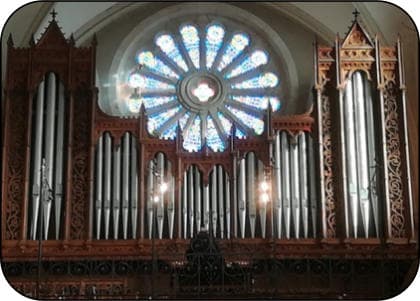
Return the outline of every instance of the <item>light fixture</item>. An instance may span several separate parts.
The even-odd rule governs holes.
[[[159,196],[157,195],[155,195],[153,199],[154,203],[158,203],[159,201]]]
[[[165,193],[167,191],[168,187],[167,183],[166,182],[162,182],[160,186],[160,191],[161,193]]]
[[[265,180],[261,182],[260,187],[261,191],[263,192],[267,192],[269,188],[269,185],[268,184]]]
[[[267,192],[265,192],[261,194],[261,201],[265,204],[269,202],[269,196]]]

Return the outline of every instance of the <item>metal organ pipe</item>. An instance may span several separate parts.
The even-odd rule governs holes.
[[[250,152],[247,157],[247,168],[246,172],[247,176],[247,187],[248,189],[247,194],[247,198],[249,213],[251,236],[253,239],[255,236],[256,215],[255,192],[255,156],[253,152]]]
[[[175,207],[175,179],[172,173],[171,163],[168,160],[168,181],[169,181],[168,185],[169,189],[168,198],[168,205],[167,210],[168,216],[169,238],[172,239],[173,237],[174,227]]]
[[[147,204],[148,218],[148,222],[149,238],[152,238],[153,232],[152,234],[154,219],[154,176],[153,172],[154,168],[154,164],[153,160],[150,160],[148,168],[147,187]]]
[[[97,160],[96,167],[96,199],[95,204],[96,224],[96,239],[100,239],[101,227],[102,204],[102,192],[103,170],[103,138],[102,134],[99,138],[97,147],[96,160]]]
[[[239,172],[239,176],[238,195],[238,202],[239,220],[241,232],[241,238],[245,238],[245,226],[246,208],[246,204],[245,200],[246,196],[245,187],[245,157],[240,160]]]
[[[187,191],[188,187],[187,178],[187,172],[184,172],[183,179],[183,187],[182,200],[182,204],[183,224],[183,238],[186,239],[187,237],[187,229],[188,219],[187,200]]]
[[[227,239],[230,239],[231,235],[230,236],[231,227],[230,222],[231,224],[230,211],[230,182],[228,174],[225,174],[225,199],[226,201],[225,206],[226,226],[226,233]]]
[[[129,206],[129,177],[130,169],[129,171],[130,148],[130,135],[127,131],[123,137],[123,158],[122,181],[122,211],[123,233],[123,238],[127,240],[128,234],[128,228]]]
[[[212,225],[211,225],[214,237],[216,237],[217,215],[217,167],[215,166],[213,167],[212,178],[211,187],[212,191],[211,196],[211,219]]]
[[[297,137],[294,137],[295,141],[291,142],[291,153],[290,151],[291,159],[291,193],[292,209],[293,207],[292,214],[294,225],[295,238],[299,238],[300,232],[300,207],[299,174],[299,163],[298,144]]]
[[[305,137],[305,133],[300,133],[298,137],[299,149],[299,170],[300,182],[299,180],[300,188],[300,196],[302,209],[303,229],[304,234],[304,238],[308,238],[309,226],[309,217],[308,194],[308,190],[307,157],[307,150]]]
[[[353,232],[354,237],[357,238],[358,234],[358,208],[359,204],[358,199],[357,167],[357,163],[355,155],[356,150],[355,139],[354,114],[353,97],[353,84],[350,78],[346,86],[344,106],[345,126],[345,145],[347,157],[346,156],[347,168],[347,183],[348,191],[350,199],[351,214],[352,218]]]
[[[57,240],[59,239],[61,219],[61,214],[62,200],[64,192],[63,185],[63,159],[64,137],[65,100],[64,97],[64,87],[62,83],[59,84],[58,105],[57,128],[56,142],[55,173],[54,191],[55,193],[54,201],[55,213],[55,236]]]
[[[111,150],[112,152],[111,138],[109,133],[105,133],[105,156],[104,173],[105,171],[104,177],[105,181],[104,182],[104,215],[105,235],[105,239],[109,238],[110,217],[111,205]]]
[[[207,232],[208,231],[209,231],[210,212],[210,200],[209,189],[209,185],[206,185],[204,186],[203,197],[204,222],[204,226]]]
[[[289,156],[289,143],[288,138],[286,132],[281,132],[281,151],[282,173],[282,195],[284,212],[285,220],[285,235],[288,240],[290,238],[291,216],[291,210],[290,187],[290,178],[289,174],[290,169]]]
[[[367,151],[366,128],[364,98],[362,77],[360,72],[357,72],[353,75],[354,79],[353,83],[355,92],[354,98],[355,112],[355,129],[357,134],[356,139],[356,150],[358,178],[358,193],[362,218],[365,235],[366,239],[369,234],[370,212],[369,200],[368,193],[369,185],[368,170]]]
[[[159,198],[156,215],[157,219],[158,227],[158,233],[159,239],[162,239],[163,234],[164,214],[164,191],[156,191],[157,194],[158,192]],[[157,156],[157,170],[159,177],[160,178],[156,180],[160,188],[163,183],[164,183],[164,174],[165,176],[164,170],[165,158],[163,154],[164,153],[158,153]]]
[[[259,208],[260,220],[261,228],[262,238],[265,238],[266,234],[266,212],[267,202],[263,201],[262,201]],[[264,182],[265,180],[264,166],[261,160],[257,160],[258,172],[258,183],[260,184]]]
[[[195,175],[194,184],[195,184],[194,188],[195,202],[195,210],[196,228],[196,232],[200,231],[201,227],[201,185],[200,172],[197,166],[196,165],[194,169]]]
[[[131,191],[131,218],[132,238],[136,238],[137,229],[138,213],[138,176],[137,153],[137,149],[134,137],[131,140],[131,156],[130,177],[131,183],[130,187]]]
[[[41,188],[41,184],[40,173],[41,169],[42,147],[43,128],[44,92],[44,87],[45,83],[43,79],[38,88],[37,98],[36,113],[35,139],[34,148],[33,165],[32,176],[33,180],[32,191],[32,206],[31,227],[31,231],[30,236],[34,241],[37,237],[39,208]]]
[[[222,166],[219,165],[217,169],[218,171],[217,180],[218,180],[217,184],[218,196],[218,204],[219,204],[218,208],[219,226],[220,224],[219,230],[220,228],[220,237],[223,238],[224,236],[224,206],[223,187],[223,183],[224,185],[223,178],[223,170]]]
[[[193,181],[193,175],[194,177],[193,171],[193,167],[191,166],[189,167],[188,176],[188,195],[190,214],[190,226],[190,237],[192,238],[194,234],[194,200]]]
[[[46,121],[45,153],[46,163],[46,173],[48,182],[51,188],[53,182],[53,172],[54,164],[53,160],[54,156],[54,145],[55,123],[55,114],[56,92],[56,78],[54,73],[49,73],[48,78],[47,92],[47,96]],[[43,203],[44,231],[44,238],[48,238],[50,216],[51,214],[51,202],[49,201]]]
[[[312,136],[309,134],[307,134],[308,140],[308,154],[309,158],[308,162],[309,164],[309,181],[310,201],[311,213],[312,227],[313,237],[316,237],[316,233],[317,215],[316,213],[317,207],[316,208],[317,202],[317,195],[315,179],[316,174],[315,165],[314,149],[313,140]]]
[[[369,194],[372,206],[373,218],[374,220],[376,237],[379,237],[379,216],[378,201],[376,179],[377,181],[377,170],[375,139],[375,133],[373,109],[373,103],[371,93],[371,88],[368,82],[365,80],[364,88],[365,96],[366,111],[367,131],[368,153],[368,157],[369,185]]]
[[[118,239],[119,227],[119,221],[121,202],[120,195],[121,197],[121,181],[120,177],[121,171],[121,146],[117,146],[114,150],[113,173],[113,205],[112,203],[113,209],[113,221],[114,239]]]
[[[281,172],[281,165],[280,152],[281,154],[280,145],[280,132],[277,132],[275,139],[275,152],[274,159],[275,157],[274,168],[275,182],[276,190],[276,194],[274,199],[276,211],[275,218],[276,220],[277,238],[280,238],[282,234],[282,222],[283,212],[282,195]]]

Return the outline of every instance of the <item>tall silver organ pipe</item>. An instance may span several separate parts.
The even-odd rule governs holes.
[[[184,172],[183,178],[183,182],[182,201],[182,206],[183,226],[183,238],[185,239],[187,238],[187,234],[188,216],[187,197],[188,184],[187,179],[187,172]]]
[[[42,224],[43,233],[40,235],[45,239],[49,239],[48,234],[51,232],[54,239],[59,239],[60,235],[61,225],[62,205],[65,193],[63,183],[64,167],[64,152],[65,120],[66,116],[65,111],[65,100],[64,85],[59,81],[57,76],[53,73],[48,73],[43,79],[38,86],[36,99],[34,102],[34,116],[33,121],[34,135],[31,142],[32,149],[31,168],[31,172],[32,176],[30,185],[31,189],[31,212],[29,215],[29,235],[30,239],[37,239],[39,232],[39,223]],[[49,197],[48,201],[41,201],[42,184],[41,173],[41,162],[45,158],[45,180],[44,187],[50,191],[45,191],[44,196]],[[40,211],[42,208],[42,220],[39,220]],[[52,224],[54,227],[53,231],[49,230]],[[53,223],[51,223],[51,216],[54,215]]]
[[[313,139],[311,135],[308,135],[308,153],[309,161],[308,159],[309,167],[309,181],[310,203],[311,213],[312,227],[313,237],[317,237],[316,236],[317,227],[316,229],[317,222],[317,194],[316,183],[315,179],[316,175],[315,165],[314,148]]]
[[[358,194],[360,202],[360,207],[365,236],[367,238],[369,234],[370,212],[370,206],[368,196],[369,181],[368,176],[367,146],[365,112],[365,102],[363,90],[363,81],[360,72],[356,72],[354,75],[355,98],[354,96],[355,106],[355,115],[356,123],[355,121],[356,139],[356,153],[358,169],[358,179],[359,183],[358,188]]]
[[[34,148],[32,176],[32,206],[31,227],[30,236],[32,240],[36,239],[38,231],[38,220],[40,199],[41,187],[41,180],[40,176],[41,166],[42,150],[42,146],[44,115],[43,111],[44,109],[44,88],[45,84],[44,79],[40,84],[38,88],[36,108],[36,114],[35,135],[35,139]]]
[[[358,209],[359,205],[358,194],[357,171],[357,162],[355,150],[355,137],[354,116],[355,110],[353,100],[353,85],[350,79],[346,86],[344,104],[345,138],[345,142],[347,169],[347,184],[347,190],[349,194],[350,206],[351,218],[352,216],[351,222],[353,230],[353,234],[356,239],[358,236]]]
[[[101,228],[101,224],[102,218],[101,220],[102,212],[102,195],[103,167],[103,137],[102,134],[99,138],[97,147],[96,160],[96,193],[95,204],[96,226],[96,239],[100,239]]]
[[[307,155],[306,138],[304,133],[300,133],[298,137],[299,149],[299,175],[300,181],[299,179],[300,194],[302,210],[302,216],[303,226],[304,238],[308,238],[309,226],[309,216],[308,193],[308,180]]]
[[[233,205],[233,235],[236,239],[238,236],[238,195],[237,190],[238,192],[237,179],[237,171],[238,167],[237,154],[235,154],[233,158],[233,181],[232,185],[233,189],[232,199]]]
[[[347,180],[345,183],[350,201],[350,205],[351,219],[348,221],[353,232],[346,235],[356,238],[360,236],[367,238],[373,233],[372,228],[375,228],[374,235],[378,236],[379,232],[379,223],[378,200],[376,182],[377,171],[375,153],[375,133],[373,105],[369,83],[360,71],[354,73],[348,81],[345,92],[344,111],[345,152],[346,152],[347,167],[346,176]],[[361,222],[359,222],[359,215],[362,217]]]
[[[217,176],[217,181],[218,201],[218,215],[219,223],[220,237],[224,239],[224,203],[223,186],[224,182],[223,181],[223,170],[222,166],[219,165],[217,168],[218,173]]]
[[[130,174],[131,186],[130,184],[131,194],[131,219],[132,237],[133,239],[137,237],[138,212],[138,174],[137,149],[135,139],[131,139],[131,157]]]
[[[174,177],[172,173],[172,165],[170,161],[167,162],[167,163],[168,195],[167,216],[168,214],[168,226],[169,238],[173,238],[174,225],[175,209],[175,181]]]
[[[62,202],[64,193],[63,184],[63,163],[64,140],[64,129],[65,107],[64,85],[60,82],[59,84],[57,124],[56,139],[55,169],[54,194],[55,221],[55,237],[58,241],[60,235],[61,215]]]
[[[266,234],[266,222],[267,202],[264,200],[260,200],[259,207],[260,222],[261,230],[261,234],[262,238],[265,238]],[[263,161],[257,160],[258,174],[258,184],[261,185],[265,180],[264,166],[262,162]],[[261,189],[261,187],[258,188]]]
[[[366,111],[366,117],[367,125],[366,129],[367,133],[368,162],[369,180],[369,194],[372,206],[372,210],[376,237],[379,237],[379,211],[378,204],[377,185],[376,187],[377,179],[377,163],[375,141],[375,130],[374,121],[373,104],[370,86],[366,80],[364,83],[364,89],[366,100],[365,99]]]
[[[46,120],[45,127],[46,125],[45,147],[44,145],[45,150],[46,166],[47,166],[46,171],[47,179],[50,186],[51,187],[53,183],[54,159],[54,147],[55,125],[55,121],[56,89],[56,78],[54,73],[49,73],[48,77],[47,96]],[[44,230],[44,237],[47,238],[48,236],[50,220],[52,203],[49,201],[43,203]]]
[[[153,172],[155,167],[152,159],[149,163],[148,169],[147,186],[147,202],[148,222],[149,238],[152,238],[153,232],[152,234],[154,219],[154,176]]]
[[[286,132],[281,132],[281,151],[282,173],[282,196],[284,213],[285,231],[285,235],[288,240],[290,237],[291,209],[290,188],[290,176],[289,153],[289,144],[287,134]]]
[[[212,188],[211,199],[211,226],[213,233],[214,237],[216,237],[217,223],[217,173],[217,168],[215,165],[213,168],[212,175],[212,179],[211,183],[212,185],[211,190]]]
[[[197,166],[195,166],[194,171],[194,177],[195,175],[194,182],[194,188],[195,208],[196,229],[197,233],[201,228],[201,185],[200,172]]]
[[[280,155],[281,151],[280,146],[280,132],[277,132],[275,136],[275,148],[274,146],[275,151],[274,160],[275,160],[274,165],[274,176],[276,191],[275,189],[276,194],[273,200],[275,204],[274,203],[274,207],[276,211],[274,217],[276,221],[276,228],[277,238],[280,238],[282,234],[282,220],[283,214],[282,187],[281,178],[282,180],[281,173],[281,162]]]
[[[114,239],[118,239],[120,214],[121,202],[121,176],[120,178],[121,172],[121,146],[117,146],[114,150],[113,173],[113,197],[112,201],[113,213],[113,221]]]
[[[203,216],[204,224],[204,229],[205,227],[206,231],[209,231],[210,217],[210,197],[209,186],[208,184],[204,186],[203,197],[203,209],[204,213]]]
[[[193,173],[193,169],[192,165],[189,169],[188,176],[188,193],[189,213],[189,221],[190,233],[190,237],[192,238],[194,234],[194,198],[193,183],[193,179],[194,175]]]
[[[298,238],[300,233],[300,206],[301,208],[300,202],[299,179],[299,163],[298,144],[297,137],[293,137],[295,141],[291,144],[291,153],[290,151],[291,159],[291,190],[292,212],[293,221],[294,225],[294,233],[296,238]]]
[[[123,234],[123,239],[127,239],[128,235],[129,203],[129,191],[130,193],[129,187],[130,183],[129,182],[129,176],[130,172],[129,168],[130,152],[130,133],[126,132],[123,137],[123,157],[122,180],[122,212]]]
[[[246,210],[246,206],[245,197],[246,199],[245,190],[245,158],[240,159],[239,173],[238,194],[238,203],[239,219],[241,235],[241,239],[245,237],[245,226]]]
[[[157,169],[158,175],[157,184],[160,186],[155,187],[161,191],[156,191],[157,194],[159,199],[157,205],[157,209],[156,214],[158,229],[158,235],[159,239],[161,239],[163,235],[164,215],[164,200],[165,192],[161,189],[164,182],[165,184],[165,166],[164,168],[165,162],[165,158],[163,153],[158,153],[157,156]]]
[[[227,239],[230,239],[231,237],[231,233],[230,235],[231,229],[231,217],[230,210],[231,212],[230,199],[230,182],[228,174],[225,174],[225,207],[226,227],[226,233]]]
[[[105,148],[104,177],[104,190],[103,188],[104,194],[104,217],[105,235],[105,239],[109,238],[110,219],[111,203],[111,161],[112,143],[111,138],[109,133],[105,133]]]
[[[247,197],[246,199],[248,204],[249,214],[251,237],[253,238],[255,237],[256,215],[255,192],[255,156],[253,152],[250,152],[247,157],[247,167],[246,171],[247,177]]]

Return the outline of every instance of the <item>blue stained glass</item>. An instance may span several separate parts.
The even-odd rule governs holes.
[[[238,139],[245,139],[246,137],[245,133],[243,133],[240,129],[236,128],[235,135]]]
[[[129,75],[129,79],[128,81],[130,86],[134,88],[139,88],[142,90],[174,90],[175,92],[175,86],[155,79],[148,76],[146,76],[136,73]]]
[[[199,44],[200,40],[199,38],[198,31],[194,26],[190,25],[186,25],[181,28],[180,32],[186,49],[196,69],[200,69],[200,59]]]
[[[231,86],[232,88],[241,89],[264,88],[275,87],[278,83],[278,79],[276,75],[272,73],[264,73],[266,74],[256,76],[256,77],[250,79],[239,83],[233,84]]]
[[[206,140],[207,144],[214,152],[223,151],[225,148],[224,144],[219,135],[216,128],[212,118],[209,116],[207,116],[207,133]]]
[[[187,151],[192,152],[196,152],[200,150],[201,148],[201,121],[199,116],[197,116],[194,120],[192,124],[189,128],[184,136],[183,146]]]
[[[188,68],[184,60],[181,55],[179,50],[175,44],[174,40],[173,39],[170,35],[160,35],[156,40],[156,45],[159,46],[162,51],[171,59],[181,68],[186,72],[188,71]]]
[[[249,43],[250,41],[248,36],[244,34],[235,34],[226,49],[219,64],[217,68],[218,71],[221,71],[228,65],[233,61],[233,59],[237,57]]]
[[[281,106],[280,100],[276,97],[270,97],[269,99],[272,109],[273,112],[279,110]]]
[[[188,112],[186,112],[179,120],[179,122],[181,130],[183,130],[191,114]]]
[[[148,131],[151,135],[152,134],[157,130],[168,120],[180,111],[181,107],[182,106],[178,106],[178,107],[162,112],[149,116],[147,125]]]
[[[155,96],[153,97],[142,97],[141,100],[144,103],[145,109],[149,109],[152,108],[171,102],[175,101],[178,98],[175,96]]]
[[[218,112],[217,115],[222,125],[224,132],[225,130],[226,135],[230,136],[231,133],[232,123],[229,119],[226,118],[222,112]]]
[[[237,96],[233,95],[231,96],[234,101],[245,104],[249,106],[251,106],[261,110],[263,110],[267,108],[268,101],[268,97],[264,96]]]
[[[176,136],[177,123],[175,121],[172,126],[163,132],[160,138],[162,138],[166,140],[173,140]]]
[[[154,56],[152,52],[148,51],[144,51],[139,54],[137,58],[138,63],[145,66],[151,70],[157,73],[161,74],[165,76],[170,77],[177,79],[179,79],[179,75],[178,75],[169,67],[159,59]]]
[[[251,56],[247,58],[243,61],[224,77],[229,78],[237,76],[265,64],[268,62],[268,57],[266,53],[262,51],[258,50],[254,52],[253,52]]]
[[[138,113],[140,110],[142,103],[142,99],[140,98],[130,98],[126,101],[129,111],[133,113]]]
[[[264,129],[264,121],[261,120],[256,117],[249,114],[241,110],[239,110],[233,107],[226,105],[226,108],[233,114],[238,118],[247,126],[253,129],[256,134],[259,135],[263,133]]]
[[[219,25],[213,25],[209,27],[208,26],[207,31],[205,44],[206,48],[206,64],[207,70],[211,68],[213,64],[218,52],[222,45],[225,32],[223,28]]]
[[[231,97],[234,101],[248,105],[254,107],[258,109],[263,110],[267,109],[268,105],[268,102],[270,102],[272,109],[272,111],[277,111],[280,107],[280,102],[278,98],[277,97],[261,96],[240,96],[232,95]]]

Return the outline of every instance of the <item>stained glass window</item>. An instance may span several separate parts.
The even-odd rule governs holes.
[[[209,70],[212,66],[219,50],[222,45],[225,32],[223,28],[219,25],[213,25],[207,28],[206,43],[205,41],[206,48],[206,66]]]
[[[196,116],[192,124],[189,129],[186,130],[186,134],[184,134],[184,136],[183,147],[188,151],[192,152],[196,152],[200,150],[202,146],[201,145],[201,121],[199,116]]]
[[[216,128],[212,118],[209,116],[207,116],[207,134],[206,138],[207,140],[207,144],[212,150],[216,152],[219,151],[223,151],[225,148],[224,144],[219,135]]]
[[[200,69],[200,55],[199,46],[200,40],[198,35],[198,31],[195,27],[191,25],[188,25],[181,28],[180,32],[182,36],[183,42],[188,53],[196,69]]]
[[[162,75],[168,77],[172,78],[179,79],[179,75],[178,75],[169,67],[159,59],[154,56],[152,52],[148,51],[144,51],[139,54],[137,59],[138,63],[145,66],[151,70],[151,71]]]
[[[223,24],[210,23],[205,28],[191,24],[183,25],[169,33],[156,35],[155,46],[137,52],[135,59],[138,64],[128,76],[125,87],[132,90],[131,96],[124,95],[127,109],[132,113],[138,113],[143,104],[147,118],[147,129],[149,133],[163,139],[175,139],[178,132],[178,124],[183,138],[182,146],[186,151],[195,152],[202,150],[204,140],[210,150],[216,152],[225,151],[226,141],[231,134],[232,128],[235,124],[235,137],[241,140],[253,135],[261,135],[265,128],[263,115],[270,102],[273,111],[280,110],[281,104],[278,94],[280,87],[278,75],[270,67],[270,56],[267,51],[255,47],[255,43],[248,34],[241,32],[229,33]],[[254,114],[260,110],[263,114]]]

